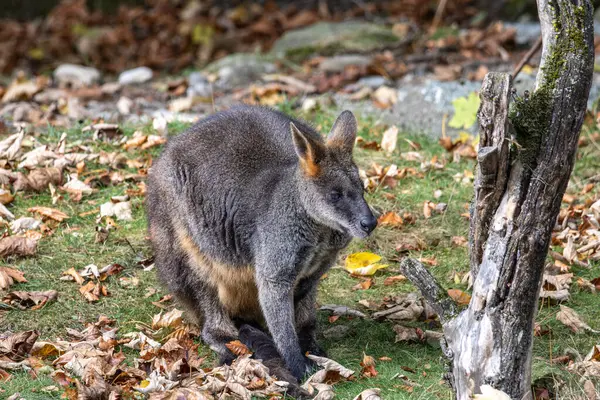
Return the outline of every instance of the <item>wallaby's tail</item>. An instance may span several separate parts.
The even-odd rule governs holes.
[[[247,324],[242,324],[239,330],[239,340],[254,351],[254,358],[262,360],[263,364],[269,368],[270,374],[275,376],[280,380],[285,381],[289,383],[288,390],[288,394],[297,399],[305,399],[311,397],[307,391],[301,388],[297,380],[289,371],[286,367],[285,363],[279,354],[274,342],[270,336],[261,330],[252,326]]]

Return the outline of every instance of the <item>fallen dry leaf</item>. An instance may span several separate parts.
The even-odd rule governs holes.
[[[482,385],[480,388],[481,394],[475,394],[473,398],[476,400],[511,400],[510,396],[509,396],[504,392],[496,389],[489,385]]]
[[[27,210],[30,212],[39,214],[43,217],[51,219],[60,222],[64,220],[69,218],[69,216],[63,212],[59,210],[47,207],[32,207]]]
[[[24,277],[23,272],[9,267],[0,267],[0,290],[4,290],[9,288],[15,281],[21,283],[28,282]]]
[[[345,261],[345,269],[354,275],[369,276],[375,274],[376,271],[380,269],[386,268],[389,266],[386,264],[380,264],[381,257],[375,254],[367,252],[360,252],[358,253],[354,253],[348,256]]]
[[[79,288],[80,292],[88,302],[94,302],[99,301],[100,297],[109,295],[107,288],[100,282],[95,282],[90,280],[86,284]]]
[[[566,326],[570,328],[573,332],[578,333],[586,330],[593,333],[600,333],[600,332],[593,329],[586,323],[582,319],[578,313],[574,310],[564,305],[560,305],[560,310],[556,316],[557,320],[561,322]]]
[[[363,354],[363,359],[360,364],[362,368],[361,372],[361,376],[369,378],[373,377],[377,377],[378,373],[375,368],[376,362],[374,358],[365,354]]]
[[[331,311],[334,316],[350,316],[362,318],[366,318],[367,315],[357,310],[350,308],[346,306],[328,304],[330,305],[324,305],[319,308],[321,310]]]
[[[374,388],[372,389],[367,389],[363,391],[352,400],[381,400],[380,394],[381,390],[378,388]]]
[[[36,341],[39,336],[39,332],[32,330],[28,331],[24,331],[16,333],[10,333],[0,334],[0,357],[6,357],[13,361],[20,361],[26,358],[29,354]]]
[[[381,142],[381,147],[388,155],[394,152],[397,142],[398,133],[398,129],[396,126],[392,126],[386,130],[383,134]]]
[[[115,216],[118,220],[129,221],[133,221],[131,206],[131,201],[125,201],[116,203],[110,202],[105,203],[100,206],[100,217],[110,217]]]
[[[416,332],[415,328],[402,326],[403,325],[394,325],[393,329],[396,334],[395,342],[403,342],[418,341],[419,337]]]
[[[226,343],[226,347],[234,354],[237,356],[247,355],[252,353],[248,347],[243,343],[238,340],[235,340],[228,343]]]
[[[368,290],[373,284],[373,280],[372,278],[368,278],[366,279],[362,279],[361,282],[352,287],[352,290]]]
[[[38,168],[33,170],[27,175],[19,172],[17,179],[13,184],[14,191],[30,191],[41,192],[47,189],[49,184],[58,185],[62,184],[62,169],[52,167],[48,168]]]
[[[54,290],[49,290],[47,291],[34,291],[30,292],[24,291],[16,291],[10,292],[3,298],[3,302],[22,310],[27,309],[36,310],[44,306],[48,302],[56,300],[58,296],[58,292]]]
[[[372,98],[375,105],[380,108],[384,109],[391,108],[398,100],[397,89],[386,86],[381,86],[372,94]]]
[[[448,289],[448,294],[457,304],[465,306],[469,304],[471,299],[471,297],[469,294],[458,289]]]
[[[403,221],[402,217],[400,216],[396,213],[392,211],[389,211],[384,214],[378,218],[378,224],[381,226],[385,226],[398,227],[402,226],[404,222]]]
[[[167,328],[176,328],[182,324],[182,317],[183,311],[174,308],[174,309],[164,314],[163,315],[162,311],[158,314],[154,315],[152,322],[152,329],[159,329],[164,327]]]
[[[62,274],[72,278],[80,285],[82,285],[84,282],[84,278],[75,270],[76,269],[72,267],[66,271],[65,270]]]
[[[26,237],[14,236],[9,236],[0,239],[0,257],[17,256],[31,256],[36,253],[37,245],[37,241]]]
[[[393,285],[399,282],[403,282],[407,280],[407,278],[403,275],[395,275],[397,276],[393,276],[385,278],[384,282],[384,286],[388,286]]]

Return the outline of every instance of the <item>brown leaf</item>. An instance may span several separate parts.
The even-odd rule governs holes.
[[[12,334],[4,335],[0,335],[0,356],[5,357],[13,361],[21,361],[27,357],[39,335],[37,331],[32,330],[30,331],[24,331]]]
[[[586,379],[583,385],[584,392],[587,398],[586,400],[596,400],[598,397],[598,392],[595,387],[593,382],[591,380],[587,379]]]
[[[448,294],[457,304],[462,305],[467,305],[470,303],[471,297],[469,294],[458,289],[448,289]]]
[[[560,310],[556,316],[557,320],[561,322],[566,326],[570,328],[573,332],[578,333],[585,330],[589,331],[593,333],[598,333],[600,332],[593,329],[586,323],[582,319],[578,313],[574,310],[564,305],[560,305]]]
[[[453,236],[452,239],[452,243],[454,246],[461,247],[466,247],[468,243],[467,239],[463,236]]]
[[[248,347],[244,344],[238,340],[235,340],[228,343],[226,343],[226,347],[234,354],[239,357],[240,356],[244,355],[253,354],[252,353]]]
[[[362,368],[361,375],[361,376],[369,378],[371,377],[375,377],[379,374],[378,373],[375,368],[376,363],[374,358],[365,354],[363,354],[363,359],[361,363],[360,364]]]
[[[30,256],[36,254],[37,242],[29,238],[16,236],[9,236],[0,239],[0,257],[5,257],[14,255],[19,256]]]
[[[12,268],[6,267],[0,267],[0,290],[4,290],[10,287],[15,281],[21,283],[28,282],[24,277],[23,272]]]
[[[82,285],[84,282],[84,278],[75,270],[76,269],[72,267],[68,270],[63,272],[62,274],[65,275],[70,276],[80,285]]]
[[[83,286],[79,288],[80,292],[88,302],[94,302],[99,301],[100,297],[109,295],[107,288],[100,282],[95,282],[90,280]]]
[[[174,309],[164,314],[161,312],[158,314],[154,315],[152,323],[152,329],[159,329],[165,327],[173,328],[177,327],[182,324],[182,316],[183,312],[175,308]]]
[[[394,325],[393,329],[396,334],[395,342],[414,341],[418,341],[419,337],[416,332],[415,328],[407,327],[400,325]]]
[[[435,204],[429,201],[425,201],[423,205],[423,214],[427,220],[428,219],[431,217],[432,213],[432,209],[435,208]]]
[[[392,211],[389,211],[384,214],[378,218],[378,224],[381,226],[387,226],[398,227],[403,225],[403,219],[399,215]]]
[[[9,190],[1,189],[0,187],[0,204],[5,205],[10,204],[14,199],[14,197]]]
[[[46,207],[32,207],[27,210],[33,213],[37,213],[44,217],[61,222],[64,220],[69,218],[69,216],[61,211],[52,208]]]
[[[41,192],[47,190],[49,183],[57,186],[62,184],[62,169],[53,167],[49,168],[39,168],[33,170],[27,175],[19,173],[17,180],[13,184],[14,191],[30,191]]]
[[[399,282],[403,282],[407,280],[407,278],[403,275],[395,275],[397,276],[393,276],[385,278],[384,282],[384,286],[388,286],[393,285]]]
[[[34,291],[30,292],[22,291],[14,291],[7,294],[2,301],[13,306],[23,310],[26,309],[36,310],[44,306],[48,302],[56,300],[58,296],[58,292],[54,290],[49,290],[47,291]]]
[[[364,279],[359,283],[352,287],[352,290],[367,290],[371,287],[373,283],[373,279],[371,278],[366,278],[368,279]]]
[[[381,142],[381,148],[389,155],[395,150],[397,142],[398,130],[397,126],[392,126],[386,130],[383,134]]]

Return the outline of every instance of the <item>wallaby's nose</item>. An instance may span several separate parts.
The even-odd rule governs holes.
[[[360,221],[360,225],[363,230],[364,231],[370,234],[375,228],[377,224],[377,220],[371,213],[371,215],[363,217]]]

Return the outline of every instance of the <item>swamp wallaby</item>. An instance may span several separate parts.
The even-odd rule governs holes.
[[[280,112],[261,107],[239,106],[202,120],[184,133],[169,140],[162,155],[152,166],[148,179],[147,208],[150,235],[154,246],[158,276],[202,327],[202,339],[219,354],[222,362],[230,362],[234,357],[225,345],[239,336],[234,320],[265,322],[281,356],[292,373],[299,379],[310,369],[310,363],[303,353],[323,354],[315,340],[316,311],[315,300],[319,279],[333,264],[339,251],[354,237],[364,238],[372,232],[377,222],[363,196],[363,186],[352,158],[357,126],[353,113],[345,111],[339,116],[326,139],[305,123],[293,119]]]

